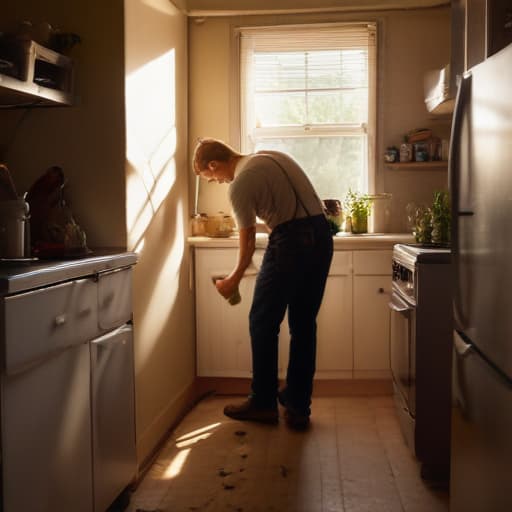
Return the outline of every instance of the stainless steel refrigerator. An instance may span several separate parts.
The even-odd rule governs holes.
[[[512,44],[468,71],[460,84],[453,121],[450,154],[450,183],[453,219],[452,260],[454,268],[454,317],[455,323],[453,368],[450,512],[507,512],[512,510],[512,149]]]

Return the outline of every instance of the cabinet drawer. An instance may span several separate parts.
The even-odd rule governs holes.
[[[369,251],[354,251],[354,274],[359,275],[391,275],[392,271],[392,251],[388,250],[373,250]]]
[[[332,260],[329,272],[329,275],[347,275],[351,274],[352,270],[352,251],[334,251]]]
[[[92,279],[82,279],[5,298],[5,330],[4,334],[5,348],[5,369],[11,371],[19,366],[41,357],[53,351],[84,342],[93,338],[98,333],[97,300],[97,285]]]
[[[101,331],[106,331],[118,327],[131,320],[132,316],[132,276],[131,269],[127,268],[100,274],[98,282],[98,323]]]

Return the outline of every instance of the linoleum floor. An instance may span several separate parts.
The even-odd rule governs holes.
[[[392,398],[388,396],[370,397],[318,397],[313,400],[312,427],[304,433],[289,430],[282,419],[277,426],[235,421],[225,417],[222,412],[225,404],[240,401],[241,397],[212,396],[198,403],[173,431],[158,458],[133,494],[128,512],[425,512],[448,512],[448,493],[444,490],[430,486],[421,479],[419,465],[406,446],[400,430]]]

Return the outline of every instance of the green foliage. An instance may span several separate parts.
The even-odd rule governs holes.
[[[333,236],[340,231],[340,226],[333,218],[329,217],[327,219],[328,221],[331,233]]]
[[[447,191],[436,191],[434,194],[431,210],[432,214],[432,243],[446,243],[450,242],[451,216],[450,198]]]
[[[255,150],[275,150],[284,151],[292,156],[303,167],[314,186],[320,198],[343,198],[350,188],[355,189],[363,187],[363,177],[361,170],[364,166],[364,154],[366,147],[364,138],[359,136],[345,136],[341,137],[318,137],[310,138],[298,137],[294,138],[289,137],[266,139],[257,142]]]
[[[360,194],[362,193],[352,191],[350,188],[345,197],[343,204],[344,208],[348,215],[355,217],[362,217],[370,215],[371,202],[370,198],[365,194]]]

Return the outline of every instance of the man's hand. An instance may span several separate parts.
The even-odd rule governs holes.
[[[221,279],[215,279],[215,286],[217,290],[224,298],[228,299],[238,290],[239,281],[233,278],[228,276],[228,277]]]

